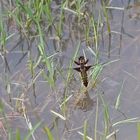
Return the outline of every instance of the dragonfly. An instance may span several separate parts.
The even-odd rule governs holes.
[[[75,70],[79,72],[80,72],[82,81],[84,86],[87,87],[88,85],[88,77],[87,72],[92,66],[93,65],[88,65],[87,67],[87,64],[89,60],[87,58],[86,60],[84,56],[80,56],[78,59],[78,61],[74,61],[75,64],[79,66],[80,67],[72,68]]]
[[[90,78],[95,80],[92,80],[90,85],[92,86],[92,85],[96,84],[96,81],[103,67],[103,66],[105,63],[100,64],[100,63],[89,65],[87,65],[89,61],[89,60],[84,57],[85,56],[80,56],[79,55],[78,60],[72,60],[72,62],[74,62],[77,66],[78,67],[65,68],[62,66],[57,67],[56,65],[55,70],[55,71],[60,74],[62,78],[66,80],[65,78],[66,78],[63,74],[63,72],[69,70],[73,70],[71,69],[75,70],[80,73],[80,76],[82,80],[82,85],[83,83],[84,87],[88,87],[88,85],[90,82],[88,78],[88,77],[93,76]],[[39,64],[38,67],[42,69],[42,68],[44,69],[45,68],[45,64],[41,63],[43,64]],[[91,72],[90,70],[90,75],[88,75],[88,71],[91,69],[93,70]]]

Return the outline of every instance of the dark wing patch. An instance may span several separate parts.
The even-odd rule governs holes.
[[[90,64],[89,66],[85,66],[86,71],[88,71],[92,66]]]
[[[78,68],[72,68],[75,70],[79,72],[81,72],[81,71],[80,67],[76,67]]]
[[[80,63],[76,61],[74,61],[75,64],[80,65]]]

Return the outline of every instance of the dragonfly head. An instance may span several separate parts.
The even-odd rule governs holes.
[[[79,63],[81,64],[85,64],[86,62],[84,56],[80,56],[79,59]]]

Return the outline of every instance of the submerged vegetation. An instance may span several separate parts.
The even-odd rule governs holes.
[[[123,79],[121,83],[114,82],[119,90],[113,99],[113,105],[109,104],[112,99],[112,95],[108,99],[103,87],[103,84],[106,79],[104,69],[110,68],[114,63],[116,64],[120,59],[122,47],[123,36],[134,38],[132,35],[127,33],[124,29],[124,17],[125,11],[140,3],[136,1],[132,2],[118,2],[123,7],[114,6],[116,1],[104,0],[31,0],[1,0],[0,3],[0,62],[0,97],[0,139],[7,140],[47,140],[79,139],[88,140],[117,140],[120,132],[120,127],[127,124],[134,124],[138,135],[138,139],[140,139],[140,118],[136,116],[130,116],[125,114],[121,107],[121,100],[124,90],[125,80]],[[89,71],[87,71],[88,84],[83,85],[79,75],[72,70],[77,68],[75,68],[74,62],[79,56],[83,56],[89,60]],[[114,26],[113,17],[115,12],[119,12],[119,21]],[[127,73],[131,78],[136,79],[131,73]],[[115,40],[114,33],[119,39]],[[115,94],[115,87],[114,90],[111,94]],[[116,27],[120,30],[115,31]],[[114,55],[114,49],[117,52]],[[116,119],[113,114],[117,115]],[[113,44],[117,41],[116,45]]]

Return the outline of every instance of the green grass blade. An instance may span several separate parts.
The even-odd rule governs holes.
[[[87,120],[85,120],[84,123],[84,135],[83,140],[87,140]]]
[[[120,103],[120,99],[123,89],[125,81],[124,80],[121,86],[120,92],[117,98],[115,105],[115,109],[119,109]]]
[[[90,75],[92,75],[92,79],[95,81],[96,81],[98,77],[103,69],[103,68],[102,64],[97,64],[93,70],[92,71]]]
[[[16,131],[16,140],[21,140],[20,136],[20,132],[18,128]]]
[[[35,131],[41,124],[41,122],[40,122],[38,123],[34,126],[34,127],[28,134],[24,139],[25,140],[30,140],[30,138]]]
[[[53,135],[50,130],[46,125],[44,128],[44,130],[47,134],[48,138],[48,140],[54,140]]]
[[[137,125],[137,140],[140,140],[140,122],[138,122]]]
[[[136,118],[132,118],[123,120],[117,122],[112,125],[113,127],[121,124],[131,123],[135,123],[140,122],[140,120],[137,116]]]

